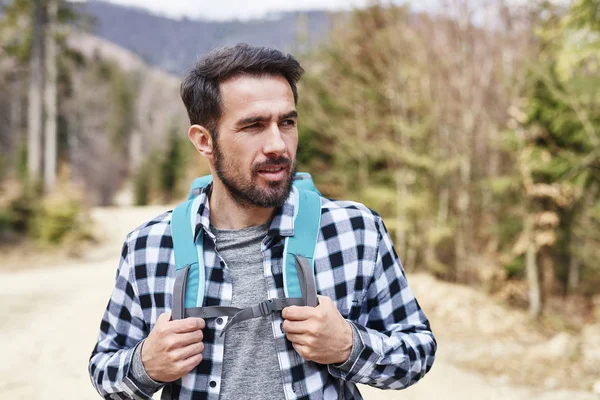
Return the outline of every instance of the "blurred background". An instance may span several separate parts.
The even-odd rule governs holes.
[[[87,363],[113,283],[121,244],[127,232],[185,198],[190,180],[208,172],[208,167],[187,140],[188,120],[178,92],[181,77],[206,50],[242,42],[275,47],[295,54],[307,71],[299,87],[299,170],[311,172],[320,190],[328,197],[360,201],[382,214],[411,283],[439,341],[438,357],[430,374],[413,388],[395,393],[361,387],[367,399],[600,399],[600,1],[455,0],[387,2],[309,1],[159,1],[129,0],[70,2],[62,0],[0,0],[0,355],[0,399],[97,399],[87,374]]]

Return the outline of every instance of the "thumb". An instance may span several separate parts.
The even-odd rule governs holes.
[[[160,314],[158,318],[157,319],[156,324],[160,324],[168,322],[171,320],[171,312],[166,312],[161,314]]]

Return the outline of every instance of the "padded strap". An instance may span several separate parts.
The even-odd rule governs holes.
[[[191,208],[193,204],[193,199],[179,204],[172,212],[171,230],[174,246],[176,249],[175,255],[176,269],[178,271],[187,265],[191,265],[197,262],[197,255],[196,246],[193,239],[194,235],[189,221],[190,221]]]
[[[297,213],[294,218],[294,235],[285,239],[283,274],[286,296],[292,298],[302,296],[302,290],[299,276],[296,256],[301,256],[305,258],[310,266],[310,273],[305,273],[305,276],[310,275],[314,275],[314,261],[313,259],[320,229],[321,207],[321,197],[316,193],[305,190],[293,189],[298,200],[295,209]]]
[[[182,269],[190,266],[193,268],[187,268],[186,279],[186,284],[183,290],[185,297],[185,307],[189,308],[197,306],[197,300],[203,301],[204,293],[205,273],[203,259],[198,257],[199,251],[202,255],[202,245],[203,237],[199,234],[198,241],[199,245],[197,247],[194,237],[193,226],[199,205],[200,197],[181,203],[172,212],[171,230],[174,248],[174,254],[177,274],[176,279]],[[173,305],[175,305],[175,296]]]
[[[189,265],[181,269],[176,272],[176,277],[174,285],[172,301],[172,313],[171,320],[177,320],[185,318],[186,311],[185,306],[185,297],[187,284],[188,274],[190,267]]]
[[[319,304],[318,301],[315,278],[312,267],[308,259],[299,255],[295,255],[296,268],[303,299],[305,300],[304,305],[308,306],[315,307]]]

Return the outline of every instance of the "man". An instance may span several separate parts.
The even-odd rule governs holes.
[[[170,211],[130,232],[123,246],[115,287],[103,318],[99,338],[91,356],[89,370],[94,386],[103,397],[147,399],[160,388],[165,399],[316,399],[361,398],[355,382],[390,389],[402,389],[418,381],[432,366],[437,345],[427,320],[411,292],[389,236],[379,215],[359,203],[321,199],[321,227],[314,256],[316,285],[320,294],[318,307],[291,306],[270,315],[241,322],[220,336],[225,319],[170,318],[175,270]],[[295,168],[298,138],[296,105],[298,96],[296,85],[304,70],[293,57],[272,49],[239,45],[209,52],[182,81],[181,94],[191,122],[188,135],[195,148],[208,160],[214,182],[201,192],[195,234],[203,230],[206,289],[204,304],[245,308],[270,298],[283,298],[282,255],[283,239],[294,234],[294,196],[290,195]]]

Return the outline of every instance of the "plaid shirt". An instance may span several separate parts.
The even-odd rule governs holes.
[[[271,315],[281,378],[286,399],[320,399],[361,398],[356,382],[386,389],[402,389],[418,381],[433,365],[436,343],[428,321],[408,285],[404,272],[382,220],[379,215],[359,203],[322,199],[321,228],[314,256],[316,281],[319,294],[330,297],[335,303],[342,316],[354,324],[363,346],[358,358],[348,370],[306,361],[299,356],[281,330],[282,319],[280,311]],[[102,396],[109,399],[149,399],[153,393],[144,393],[130,370],[135,348],[150,332],[160,314],[171,310],[175,268],[171,228],[171,212],[167,212],[131,232],[124,243],[114,289],[101,323],[99,338],[90,358],[89,371],[93,384]],[[219,399],[225,338],[218,335],[225,324],[217,325],[214,319],[207,319],[204,331],[204,349],[202,362],[183,378],[164,385],[162,399]],[[215,238],[210,229],[209,206],[209,188],[200,193],[202,200],[197,214],[196,235],[204,229],[204,256],[206,271],[206,306],[227,306],[231,304],[232,288],[226,266],[216,251]],[[294,234],[294,196],[289,196],[285,204],[278,209],[262,245],[265,273],[269,298],[284,297],[282,266],[283,239]]]

